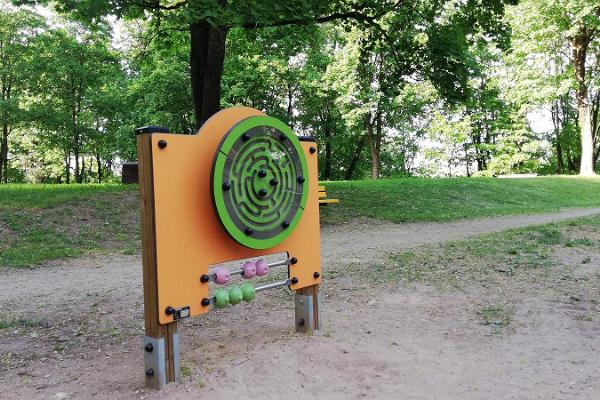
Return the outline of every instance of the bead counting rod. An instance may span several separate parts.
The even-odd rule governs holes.
[[[279,282],[275,282],[262,286],[256,287],[254,291],[258,292],[283,286],[288,286],[292,283],[293,279],[287,279]]]
[[[296,264],[297,260],[295,257],[292,257],[287,259],[280,261],[269,263],[267,264],[269,268],[273,268],[283,266],[291,265]],[[244,270],[240,268],[241,269],[234,269],[229,271],[231,276],[232,275],[240,275],[242,274]],[[216,274],[214,273],[210,273],[212,274],[208,274],[209,280],[214,282],[216,278]]]

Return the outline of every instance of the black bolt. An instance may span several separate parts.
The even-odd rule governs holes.
[[[302,176],[298,176],[297,181],[297,182],[301,184],[305,182],[305,178]]]
[[[291,264],[297,264],[298,260],[296,257],[292,257],[290,261],[291,261]]]
[[[263,188],[264,189],[260,189],[258,193],[259,195],[263,197],[267,195],[267,190]]]
[[[165,149],[163,148],[167,147],[167,142],[164,140],[159,140],[158,143],[158,147],[161,149]]]
[[[173,307],[169,306],[167,308],[166,306],[165,312],[167,315],[171,315],[175,313],[175,309]]]
[[[262,178],[266,177],[267,173],[265,170],[261,170],[258,172],[258,176],[261,178]]]
[[[287,137],[286,135],[282,133],[282,134],[279,135],[279,137],[280,141],[284,141],[288,138]]]
[[[248,228],[247,227],[244,231],[244,232],[247,236],[251,236],[254,232],[252,229]]]
[[[289,227],[290,225],[291,224],[287,221],[285,221],[282,223],[282,227],[285,229]]]
[[[224,182],[222,185],[222,187],[223,191],[227,191],[231,189],[231,185],[227,182]]]
[[[201,305],[205,307],[209,306],[211,302],[210,299],[206,298],[203,298],[201,302]]]
[[[241,140],[244,142],[248,141],[250,138],[251,137],[247,134],[245,133],[241,135]]]
[[[313,154],[316,152],[316,148],[314,147],[310,147],[309,150],[310,153]]]
[[[150,352],[149,353],[153,351],[153,345],[151,343],[147,343],[149,344],[146,344],[144,348],[146,352]]]
[[[204,274],[203,274],[200,279],[200,280],[202,283],[206,283],[209,282],[210,278],[208,275]]]
[[[298,325],[303,326],[305,325],[305,320],[302,318],[301,317],[298,321]]]
[[[271,186],[277,186],[278,182],[279,181],[275,178],[272,178],[269,183],[270,183]]]
[[[320,273],[318,272],[314,272],[313,276],[314,276],[315,279],[318,279],[320,277]]]
[[[297,277],[293,277],[291,280],[292,285],[293,284],[297,284],[299,280],[298,279]]]
[[[145,372],[146,376],[150,377],[154,376],[154,372],[153,368],[148,368]]]

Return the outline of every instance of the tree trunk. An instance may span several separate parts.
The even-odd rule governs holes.
[[[65,163],[65,174],[66,180],[65,178],[66,184],[70,184],[70,152],[67,152],[64,159]]]
[[[353,155],[345,175],[344,180],[351,180],[353,176],[354,172],[359,160],[367,138],[365,135],[362,135],[359,140],[355,151]]]
[[[586,28],[581,28],[577,35],[572,40],[573,51],[572,53],[575,70],[575,76],[577,83],[576,97],[578,112],[578,123],[580,130],[581,146],[580,175],[587,176],[595,175],[593,161],[594,151],[592,129],[590,107],[588,96],[588,87],[586,81],[586,62],[587,52],[591,37]]]
[[[101,183],[102,181],[102,167],[101,158],[99,154],[96,154],[95,157],[97,165],[97,183]]]
[[[0,183],[7,183],[7,178],[8,156],[8,136],[9,132],[8,125],[4,122],[3,127],[1,140],[0,147]]]
[[[325,146],[324,174],[324,180],[331,180],[331,167],[332,159],[331,154],[332,156],[331,145],[331,129],[328,123],[326,123],[324,128]]]
[[[75,182],[77,183],[81,183],[80,179],[81,179],[80,163],[79,156],[79,151],[77,147],[76,147],[74,151],[75,165]]]
[[[206,22],[202,21],[190,24],[190,69],[192,96],[196,129],[200,127],[203,123],[220,110],[221,82],[225,56],[225,46],[228,29],[223,27],[216,27]],[[218,0],[219,4],[224,7],[227,0]]]
[[[380,113],[377,114],[375,122],[375,128],[377,132],[374,132],[374,125],[371,119],[371,114],[369,113],[365,118],[365,126],[366,134],[367,138],[368,138],[371,156],[371,179],[378,179],[380,176],[380,154],[381,132],[381,117]]]

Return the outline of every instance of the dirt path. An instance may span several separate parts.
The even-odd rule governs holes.
[[[600,345],[597,332],[582,336],[574,335],[577,323],[564,320],[548,299],[534,290],[525,299],[517,315],[526,315],[528,322],[520,332],[505,338],[486,335],[473,320],[471,304],[481,302],[476,293],[440,293],[430,288],[416,287],[408,291],[381,293],[377,287],[344,278],[344,268],[359,263],[363,269],[391,253],[421,245],[462,239],[480,234],[598,214],[600,209],[569,209],[558,213],[441,223],[392,224],[369,220],[340,225],[325,225],[322,230],[324,272],[332,274],[324,283],[326,327],[316,336],[307,338],[294,335],[290,328],[293,317],[290,294],[282,289],[262,298],[255,304],[212,313],[207,317],[186,321],[181,330],[186,379],[161,393],[145,391],[140,372],[143,364],[139,345],[143,331],[140,257],[115,255],[87,257],[29,270],[0,270],[0,320],[20,319],[27,322],[0,331],[0,399],[39,398],[78,398],[111,399],[150,398],[279,399],[293,393],[303,398],[462,399],[494,398],[499,399],[593,399],[600,390],[596,377],[600,374]]]

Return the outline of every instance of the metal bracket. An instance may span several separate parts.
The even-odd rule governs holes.
[[[296,294],[294,299],[295,303],[295,327],[297,332],[302,333],[311,333],[315,329],[315,325],[313,300],[313,295],[302,295]]]
[[[181,377],[180,358],[180,337],[178,333],[172,335],[173,362],[174,370],[174,375],[175,383],[179,381]]]
[[[156,338],[145,336],[143,343],[145,368],[146,386],[152,387],[156,389],[163,389],[166,385],[165,343],[165,338]]]

